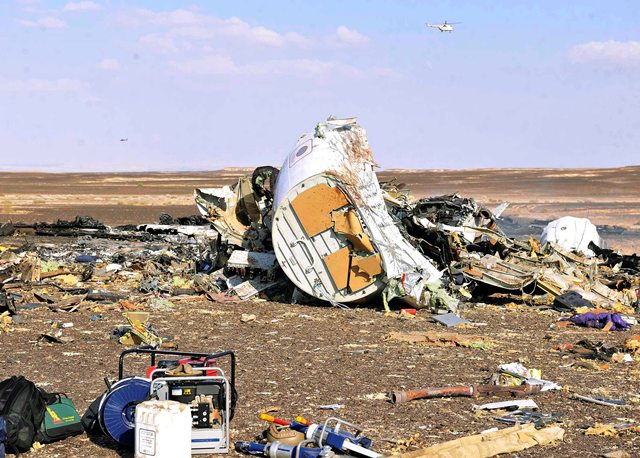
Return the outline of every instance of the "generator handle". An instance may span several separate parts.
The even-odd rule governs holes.
[[[233,391],[235,392],[235,379],[236,359],[233,351],[228,350],[216,353],[189,352],[170,350],[161,350],[142,347],[123,350],[119,356],[118,379],[121,380],[124,375],[124,361],[127,354],[151,354],[151,365],[154,366],[156,359],[156,355],[167,355],[198,358],[204,358],[204,366],[211,360],[229,356],[231,369],[230,372],[230,384]]]

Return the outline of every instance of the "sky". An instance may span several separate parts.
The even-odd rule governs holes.
[[[213,170],[235,166],[279,165],[301,135],[329,116],[357,118],[367,131],[376,162],[383,168],[462,169],[489,167],[610,167],[640,164],[640,1],[411,1],[351,0],[347,1],[243,0],[232,1],[0,0],[0,170],[87,171]],[[459,21],[453,33],[443,33],[424,24]]]

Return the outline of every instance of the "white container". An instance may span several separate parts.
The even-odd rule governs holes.
[[[192,420],[189,406],[175,401],[165,400],[167,401],[146,401],[141,403],[136,407],[135,418],[135,458],[170,458],[191,457],[191,432]]]

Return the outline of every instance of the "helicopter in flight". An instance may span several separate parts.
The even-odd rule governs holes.
[[[435,28],[441,31],[442,32],[452,32],[454,29],[453,25],[461,23],[459,22],[448,23],[447,21],[443,21],[445,22],[441,24],[434,24],[434,25],[427,23],[426,24],[427,27]]]

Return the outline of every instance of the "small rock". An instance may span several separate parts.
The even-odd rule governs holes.
[[[630,458],[630,455],[626,452],[622,450],[617,450],[602,454],[604,455],[600,455],[605,458]]]
[[[257,320],[256,319],[256,315],[252,314],[242,314],[240,320],[240,321],[244,323]]]

